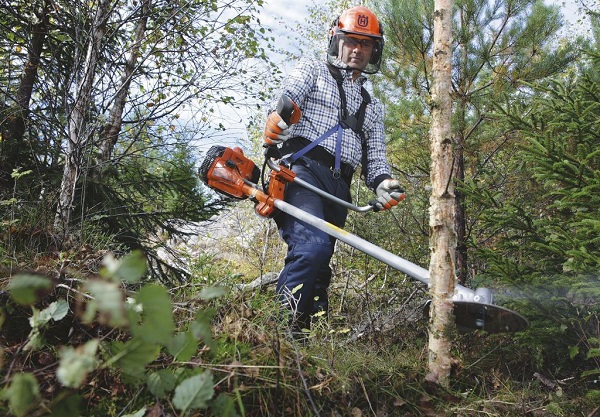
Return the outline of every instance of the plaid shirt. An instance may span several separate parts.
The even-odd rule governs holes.
[[[302,116],[299,122],[290,129],[291,137],[304,137],[312,142],[339,123],[339,117],[341,109],[341,101],[337,83],[330,73],[325,62],[312,59],[308,59],[300,62],[290,75],[282,89],[281,94],[285,94],[299,106],[302,112]],[[390,178],[390,170],[386,156],[386,149],[384,140],[383,109],[382,104],[373,97],[366,109],[363,130],[366,139],[367,149],[367,166],[366,185],[372,189],[376,186],[375,179],[382,175]],[[341,150],[341,161],[351,165],[356,170],[361,161],[362,153],[361,136],[350,129],[344,129]],[[356,114],[362,102],[361,88],[367,78],[361,75],[356,81],[352,82],[352,71],[340,71],[344,77],[343,87],[347,98],[347,109],[349,114]],[[336,138],[335,132],[319,144],[335,156]]]

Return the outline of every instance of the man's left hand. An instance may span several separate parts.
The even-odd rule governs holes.
[[[389,178],[382,181],[376,189],[377,199],[374,206],[375,211],[381,211],[389,209],[395,206],[406,197],[404,190],[402,189],[398,180]]]

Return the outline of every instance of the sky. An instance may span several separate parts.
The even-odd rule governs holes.
[[[300,22],[307,16],[307,9],[311,4],[318,3],[318,0],[295,0],[291,1],[273,0],[268,0],[265,5],[263,14],[260,19],[268,26],[274,27],[275,22],[275,18],[281,18],[291,23]],[[564,16],[568,23],[574,24],[580,16],[578,9],[577,0],[546,0],[546,4],[555,4],[561,7]],[[331,16],[332,19],[336,16]],[[359,0],[357,4],[361,3]]]
[[[267,27],[272,28],[274,32],[281,29],[281,21],[286,22],[288,27],[294,27],[309,18],[308,7],[319,3],[319,0],[267,0],[260,16],[261,25]],[[233,114],[228,112],[231,110],[224,109],[224,119],[227,130],[221,135],[219,140],[224,141],[226,145],[233,146],[240,146],[245,147],[249,146],[245,128],[248,118],[241,112]],[[546,0],[546,4],[555,4],[560,7],[566,22],[563,32],[564,36],[568,36],[574,31],[577,33],[583,30],[577,22],[581,15],[577,2],[581,0]],[[284,48],[287,46],[281,42],[287,42],[284,36],[277,37],[281,41],[278,46]],[[284,73],[291,69],[291,64],[286,68],[284,65]],[[335,17],[331,15],[331,20]],[[359,4],[360,0],[355,3]]]
[[[300,22],[308,16],[307,9],[310,5],[320,2],[317,0],[297,0],[291,1],[271,0],[267,0],[261,20],[268,26],[272,27],[276,27],[276,18],[280,18],[290,23]],[[548,4],[554,4],[559,6],[568,25],[576,25],[577,21],[581,16],[581,12],[578,3],[582,0],[544,0]],[[594,0],[587,0],[587,4],[592,4]],[[332,20],[335,16],[331,16]],[[357,4],[361,3],[359,0]]]

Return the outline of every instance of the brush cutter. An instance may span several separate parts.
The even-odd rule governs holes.
[[[240,199],[249,198],[255,202],[255,211],[263,217],[271,217],[278,209],[356,248],[388,265],[429,286],[429,271],[415,264],[385,250],[361,238],[285,202],[284,197],[285,186],[292,181],[354,211],[363,212],[374,210],[374,203],[360,207],[337,198],[297,178],[290,168],[267,156],[266,163],[271,170],[267,188],[257,185],[260,178],[260,171],[252,161],[246,157],[240,148],[228,148],[221,146],[213,146],[208,152],[199,170],[200,176],[204,183],[215,190],[229,197]],[[459,330],[466,331],[479,329],[492,333],[522,331],[528,327],[528,322],[524,317],[513,311],[493,304],[492,292],[488,288],[470,289],[457,284],[453,298],[455,319]]]

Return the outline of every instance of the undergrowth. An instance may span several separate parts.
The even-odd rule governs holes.
[[[427,363],[426,319],[414,319],[415,306],[421,305],[413,290],[397,284],[393,276],[390,282],[373,281],[369,285],[385,290],[377,292],[349,280],[332,288],[332,315],[318,320],[303,344],[289,337],[285,325],[278,319],[277,302],[271,286],[243,292],[234,288],[240,277],[218,260],[204,259],[194,280],[172,289],[146,281],[143,257],[135,252],[117,261],[112,255],[95,253],[57,262],[64,267],[35,273],[5,274],[1,279],[0,343],[2,347],[0,415],[29,416],[303,416],[593,416],[598,410],[586,379],[575,373],[564,381],[536,366],[536,353],[525,350],[512,335],[490,335],[479,332],[456,336],[454,347],[455,364],[451,388],[444,389],[424,383]],[[390,304],[401,305],[404,309],[390,308]]]

